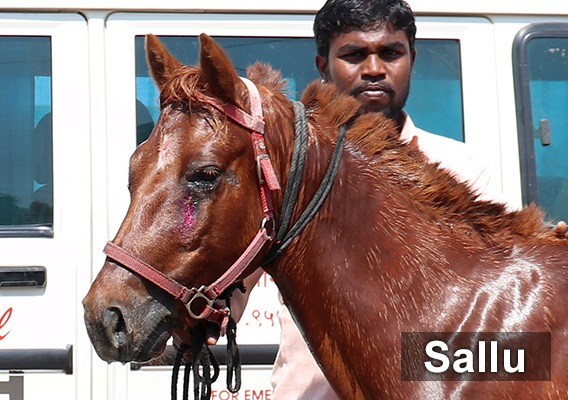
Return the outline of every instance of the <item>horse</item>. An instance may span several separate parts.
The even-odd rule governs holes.
[[[312,82],[303,94],[309,128],[306,161],[291,219],[297,221],[319,189],[343,129],[346,136],[332,188],[311,220],[278,256],[266,258],[275,239],[267,226],[280,219],[284,193],[276,187],[269,188],[274,214],[267,213],[265,193],[258,189],[274,180],[287,187],[296,132],[293,106],[283,93],[281,75],[265,64],[254,64],[246,71],[260,97],[264,128],[261,146],[250,143],[255,127],[237,120],[235,112],[251,116],[260,103],[246,82],[240,79],[224,51],[210,38],[202,33],[199,66],[186,67],[174,58],[154,35],[147,36],[146,45],[151,74],[160,91],[161,114],[149,139],[138,147],[130,159],[129,189],[132,203],[112,245],[146,268],[166,277],[158,285],[140,269],[124,268],[130,261],[110,254],[83,302],[88,333],[98,355],[108,362],[146,361],[161,354],[170,335],[183,342],[190,342],[189,329],[203,325],[200,312],[207,306],[186,305],[166,287],[170,284],[186,288],[212,287],[247,251],[258,236],[266,236],[232,278],[244,278],[262,266],[273,278],[323,372],[338,395],[345,399],[505,399],[568,398],[567,351],[568,303],[561,300],[568,287],[568,246],[543,221],[543,213],[534,205],[513,212],[500,203],[479,200],[474,190],[428,160],[414,145],[401,142],[395,124],[378,113],[360,113],[357,100],[339,92],[331,82]],[[545,381],[402,381],[401,336],[404,332],[543,332],[552,335],[551,373]],[[192,297],[210,304],[214,300],[200,289],[190,289]],[[257,160],[269,161],[271,170]]]

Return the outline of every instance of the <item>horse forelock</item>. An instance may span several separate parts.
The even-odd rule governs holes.
[[[160,104],[162,109],[169,104],[175,104],[180,105],[180,108],[190,113],[195,112],[196,109],[205,110],[203,117],[207,119],[216,133],[221,132],[226,125],[227,117],[219,112],[208,102],[203,100],[207,98],[213,101],[220,101],[216,97],[211,94],[207,82],[203,79],[200,68],[196,66],[187,66],[183,65],[168,76],[167,80],[163,86],[160,95]]]
[[[173,102],[187,102],[193,99],[195,100],[195,93],[196,91],[204,93],[206,89],[204,83],[201,79],[200,69],[197,67],[182,66],[169,75],[166,82],[161,89],[160,98],[160,102],[163,108],[165,104]]]

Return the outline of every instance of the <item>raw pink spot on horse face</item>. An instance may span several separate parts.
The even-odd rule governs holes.
[[[194,204],[190,201],[187,201],[184,205],[182,227],[183,233],[186,233],[192,229],[196,222],[196,212]]]

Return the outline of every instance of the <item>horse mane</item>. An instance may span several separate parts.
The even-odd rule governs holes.
[[[357,100],[340,92],[333,84],[314,81],[306,88],[302,100],[311,111],[314,119],[325,119],[336,133],[340,125],[350,122],[350,127],[347,138],[351,150],[359,161],[364,163],[378,181],[386,181],[396,190],[390,190],[393,194],[415,209],[419,209],[431,219],[453,226],[465,226],[469,234],[478,233],[483,241],[497,247],[510,247],[518,237],[545,238],[556,239],[551,230],[543,224],[543,212],[533,204],[518,211],[509,211],[504,204],[479,199],[477,194],[465,183],[459,181],[448,171],[429,161],[416,145],[402,142],[396,124],[379,113],[356,114],[359,107]]]

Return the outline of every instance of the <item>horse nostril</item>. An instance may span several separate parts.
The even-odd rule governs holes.
[[[104,314],[104,322],[107,329],[107,333],[113,345],[117,348],[123,347],[128,344],[129,338],[129,332],[128,332],[123,314],[119,308],[115,307],[109,307]]]

